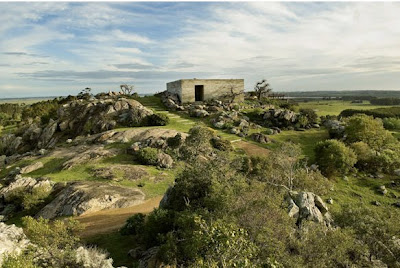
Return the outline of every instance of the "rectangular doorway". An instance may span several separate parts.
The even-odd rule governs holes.
[[[204,85],[195,85],[195,101],[204,101]]]

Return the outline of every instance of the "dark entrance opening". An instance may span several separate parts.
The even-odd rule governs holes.
[[[195,101],[204,101],[204,85],[195,85]]]

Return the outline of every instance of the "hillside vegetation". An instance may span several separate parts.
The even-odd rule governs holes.
[[[8,243],[0,242],[0,263],[5,267],[296,267],[400,267],[400,143],[389,131],[396,131],[398,123],[392,114],[383,120],[369,116],[377,107],[370,104],[335,101],[296,103],[266,99],[255,100],[250,98],[240,103],[219,100],[190,104],[173,103],[177,98],[164,95],[141,97],[134,95],[87,94],[43,101],[27,106],[2,106],[7,117],[0,134],[0,218],[0,230]],[[338,116],[343,110],[356,107],[359,112],[348,116]]]

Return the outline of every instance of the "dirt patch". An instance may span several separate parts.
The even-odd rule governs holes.
[[[84,216],[75,217],[75,219],[84,225],[84,230],[80,233],[80,237],[89,237],[100,234],[110,233],[117,230],[123,226],[128,218],[137,213],[150,213],[153,209],[158,207],[161,200],[163,196],[159,196],[150,199],[141,204],[134,206],[125,208],[104,210],[97,212],[85,214]]]
[[[251,156],[265,156],[269,154],[269,150],[260,146],[244,141],[238,141],[231,144],[236,148],[239,148],[244,150],[246,153],[247,154]]]

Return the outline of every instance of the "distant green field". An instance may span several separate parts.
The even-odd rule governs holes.
[[[342,110],[349,109],[361,109],[365,110],[378,108],[382,108],[382,107],[386,108],[389,106],[371,105],[369,101],[365,101],[362,103],[351,103],[351,101],[329,100],[322,100],[318,101],[300,102],[299,104],[299,108],[310,108],[316,110],[319,116],[334,115],[339,115]]]
[[[0,104],[7,103],[16,103],[21,104],[23,103],[28,105],[31,104],[42,101],[47,100],[54,99],[51,97],[47,97],[49,98],[25,98],[7,99],[0,99]]]

